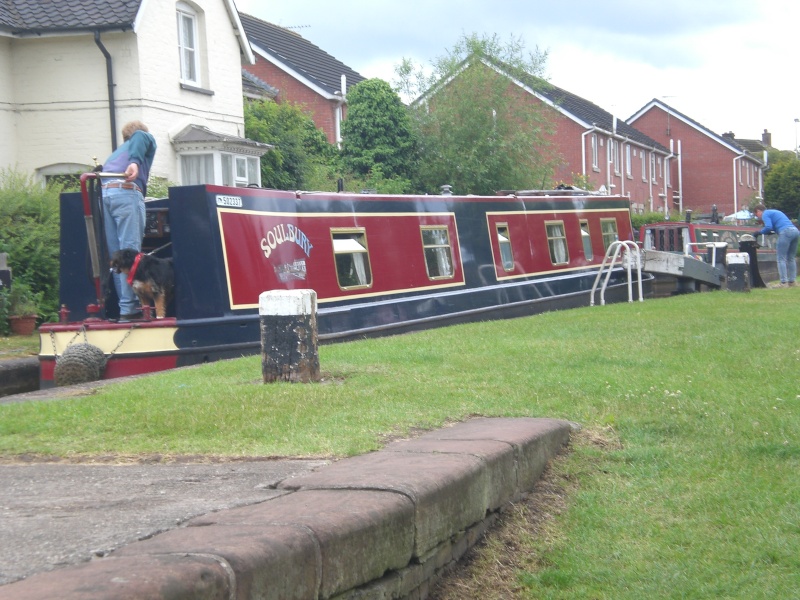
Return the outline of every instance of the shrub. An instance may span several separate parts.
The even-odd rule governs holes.
[[[58,311],[60,234],[59,196],[61,189],[60,185],[43,186],[35,182],[32,177],[13,170],[0,168],[0,252],[8,253],[8,262],[13,274],[14,282],[20,281],[30,286],[34,294],[39,294],[41,299],[40,314],[47,320],[54,319]]]

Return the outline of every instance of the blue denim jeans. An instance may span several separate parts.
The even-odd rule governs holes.
[[[140,251],[145,228],[145,208],[143,196],[139,191],[119,188],[103,189],[103,203],[104,225],[109,256],[119,249],[131,248]],[[120,311],[121,315],[132,314],[138,310],[139,302],[132,288],[127,282],[127,275],[120,273],[113,277],[119,299]]]
[[[777,265],[781,283],[795,282],[797,273],[796,255],[800,236],[800,231],[794,227],[786,227],[778,234],[777,249]]]

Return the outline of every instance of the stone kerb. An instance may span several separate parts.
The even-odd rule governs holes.
[[[315,472],[282,481],[277,488],[283,494],[257,504],[196,517],[183,526],[119,549],[106,558],[36,576],[0,587],[0,599],[145,598],[337,599],[426,597],[429,583],[473,545],[494,520],[500,508],[531,489],[548,462],[569,440],[570,423],[551,419],[484,419],[475,419],[423,435],[417,439],[393,443],[380,451],[339,461]]]

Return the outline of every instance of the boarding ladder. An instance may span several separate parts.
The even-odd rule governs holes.
[[[632,267],[635,262],[638,287],[639,302],[643,301],[642,284],[642,278],[641,274],[642,268],[640,251],[635,242],[629,240],[621,241],[617,240],[611,243],[608,248],[591,290],[590,307],[595,305],[595,292],[603,276],[604,270],[606,270],[600,291],[600,304],[605,305],[605,293],[611,273],[616,265],[620,263],[627,268],[628,302],[633,302],[632,279]]]

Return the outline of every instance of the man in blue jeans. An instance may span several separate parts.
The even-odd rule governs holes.
[[[156,150],[156,142],[145,124],[139,121],[133,121],[126,124],[122,130],[124,143],[112,153],[103,165],[104,172],[124,174],[119,178],[103,178],[102,183],[104,225],[108,252],[110,257],[116,250],[130,248],[140,252],[145,229],[145,207],[144,200],[148,178]],[[120,320],[129,320],[141,318],[142,314],[138,306],[138,300],[124,273],[113,274],[114,284],[119,298]]]
[[[755,207],[754,212],[757,218],[765,225],[756,235],[772,233],[777,233],[778,237],[777,246],[777,264],[781,285],[792,287],[796,286],[796,278],[797,270],[796,257],[800,232],[783,212],[775,209],[767,209],[762,203]]]

